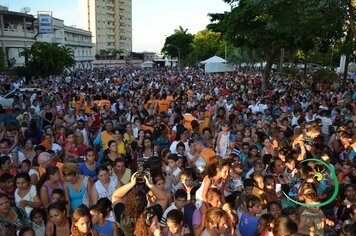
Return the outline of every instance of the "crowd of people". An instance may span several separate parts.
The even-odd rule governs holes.
[[[356,229],[356,127],[356,94],[353,80],[324,84],[313,81],[312,74],[299,73],[295,76],[272,73],[262,88],[263,80],[259,73],[254,71],[237,71],[229,73],[207,75],[196,69],[175,70],[170,68],[152,69],[139,69],[126,66],[114,69],[79,70],[65,75],[27,81],[0,76],[0,90],[4,93],[15,90],[12,106],[0,108],[0,235],[43,236],[67,235],[78,236],[117,236],[186,235],[207,236],[238,235],[242,236],[341,235],[355,235]],[[20,92],[23,87],[39,88],[33,92]],[[331,199],[330,204],[322,204]]]

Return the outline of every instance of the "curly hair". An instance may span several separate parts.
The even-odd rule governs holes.
[[[147,217],[148,212],[146,211],[144,211],[136,221],[135,229],[134,231],[134,235],[141,236],[147,236],[149,235],[146,223],[145,224],[145,220]]]
[[[124,215],[129,218],[131,218],[138,219],[144,210],[147,205],[147,201],[146,196],[142,191],[138,190],[133,190],[127,194],[127,199],[125,205]]]

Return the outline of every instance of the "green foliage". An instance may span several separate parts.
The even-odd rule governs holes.
[[[230,41],[236,46],[258,51],[262,59],[267,62],[264,79],[268,78],[271,67],[273,61],[278,58],[281,48],[292,51],[300,50],[299,56],[304,57],[311,50],[317,50],[325,52],[333,45],[344,37],[346,19],[353,19],[351,22],[354,22],[354,17],[347,12],[353,12],[348,4],[349,0],[320,0],[306,1],[298,0],[294,1],[288,0],[223,0],[232,6],[232,10],[229,12],[213,14],[209,14],[212,23],[208,25],[208,29],[221,33],[224,38]],[[347,51],[349,52],[352,47],[349,46]]]
[[[331,83],[335,82],[338,78],[337,74],[334,72],[327,69],[318,69],[313,75],[313,81],[316,82],[327,83]]]
[[[74,66],[75,62],[72,50],[64,47],[65,46],[59,46],[55,44],[43,43],[36,42],[32,45],[30,49],[24,49],[20,55],[25,57],[25,71],[28,76],[42,77],[46,77],[52,75],[57,75],[61,73],[65,67],[69,67]]]
[[[199,31],[194,37],[192,46],[193,46],[193,53],[199,61],[207,59],[215,55],[217,55],[217,52],[220,51],[219,56],[223,56],[224,54],[224,42],[221,38],[220,33],[207,30],[202,30],[204,31]]]
[[[169,55],[174,58],[178,58],[179,56],[179,51],[180,53],[180,58],[184,65],[184,60],[188,57],[189,53],[193,50],[192,45],[192,44],[194,37],[192,34],[188,33],[188,29],[183,29],[181,26],[177,29],[176,29],[174,33],[166,38],[162,52],[167,55]]]

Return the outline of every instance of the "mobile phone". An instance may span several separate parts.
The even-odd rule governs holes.
[[[281,192],[281,184],[276,184],[275,191],[278,192],[276,193]]]

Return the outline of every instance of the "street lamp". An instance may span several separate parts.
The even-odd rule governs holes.
[[[179,48],[171,44],[167,44],[167,47],[173,47],[177,49],[178,53],[178,67],[180,71],[181,66],[180,68],[181,58],[181,54]]]

